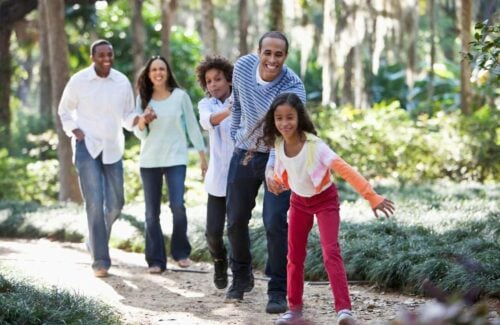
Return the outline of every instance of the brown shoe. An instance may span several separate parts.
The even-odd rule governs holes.
[[[152,266],[148,268],[148,272],[151,274],[160,274],[164,271],[160,268],[162,267],[156,266]]]
[[[95,277],[99,277],[100,278],[109,276],[108,275],[108,270],[103,268],[97,268],[99,269],[95,269],[94,272]]]
[[[185,259],[178,260],[177,262],[178,266],[182,268],[186,268],[190,266],[191,264],[191,260],[189,258],[185,258]]]

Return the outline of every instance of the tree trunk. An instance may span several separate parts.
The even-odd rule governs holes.
[[[0,3],[0,85],[0,146],[9,147],[11,135],[10,130],[11,117],[10,106],[11,77],[12,71],[11,66],[10,39],[13,29],[13,24],[24,17],[28,13],[35,9],[37,5],[37,0],[26,0],[22,1],[14,0],[2,0]]]
[[[470,45],[469,44],[471,40],[471,30],[472,8],[472,0],[461,0],[461,33],[462,53],[468,53]],[[464,115],[468,115],[471,113],[470,104],[470,83],[471,69],[469,61],[465,59],[461,59],[461,74],[460,78],[461,86],[461,110]]]
[[[452,23],[450,26],[446,27],[444,33],[451,39],[455,39],[459,37],[459,30],[458,25],[456,0],[446,0],[442,7],[443,12],[444,10],[444,16],[448,17],[452,19]],[[439,44],[442,49],[444,55],[448,60],[452,62],[456,62],[457,54],[458,54],[454,46],[450,46],[448,42],[440,42]]]
[[[270,3],[269,24],[269,29],[272,30],[280,31],[284,31],[283,12],[283,0],[271,0]]]
[[[161,37],[162,44],[161,53],[170,63],[171,60],[170,37],[171,28],[173,24],[175,17],[175,12],[177,8],[178,4],[178,0],[161,0],[161,7],[162,13],[161,20],[162,24]]]
[[[435,36],[436,32],[435,23],[435,0],[428,0],[428,16],[430,27],[430,58],[428,80],[428,91],[427,93],[428,107],[432,107],[433,102],[434,90],[434,68],[436,52]]]
[[[131,26],[132,34],[132,50],[134,73],[134,85],[135,85],[144,63],[144,59],[145,55],[144,50],[146,35],[144,24],[144,21],[142,17],[142,10],[143,0],[129,0],[129,3],[132,8],[132,22]]]
[[[59,164],[59,174],[60,184],[59,201],[65,201],[82,202],[82,200],[78,185],[77,175],[72,163],[72,151],[69,139],[63,131],[62,126],[57,110],[57,106],[59,102],[65,86],[69,78],[68,50],[67,39],[64,28],[64,0],[40,0],[45,9],[44,11],[46,15],[44,20],[48,23],[47,26],[49,45],[50,66],[52,85],[52,95],[53,113],[59,142],[57,148]]]
[[[203,50],[204,48],[204,54],[213,54],[217,53],[217,42],[214,23],[213,5],[211,0],[201,0],[202,10],[202,36],[204,45]]]
[[[38,36],[36,32],[36,27],[24,18],[15,22],[13,26],[13,30],[18,44],[23,47],[26,52],[25,58],[20,64],[21,69],[25,72],[23,77],[19,78],[18,83],[18,87],[16,92],[16,96],[21,102],[22,107],[28,108],[31,104],[30,97],[31,89],[33,78],[33,70],[35,63],[33,56],[33,49],[36,43],[38,43]]]
[[[405,14],[407,18],[405,22],[405,33],[407,36],[407,57],[408,57],[406,69],[406,82],[409,88],[409,92],[411,93],[413,89],[415,81],[416,70],[417,60],[417,46],[418,38],[417,34],[418,30],[418,2],[414,0],[411,0],[407,8]]]
[[[320,53],[321,53],[322,71],[322,105],[329,105],[335,101],[335,79],[336,81],[335,67],[335,0],[325,0],[323,10],[324,15],[323,22],[322,45]]]
[[[51,87],[50,70],[49,53],[48,34],[47,27],[48,23],[44,20],[46,16],[45,10],[45,6],[40,2],[38,6],[39,14],[39,19],[38,23],[39,27],[41,60],[40,67],[40,102],[39,111],[44,120],[44,124],[45,128],[50,128],[53,124],[54,119],[52,114]]]
[[[10,41],[12,30],[10,25],[4,25],[3,22],[0,26],[0,100],[0,147],[10,147],[10,126],[11,120],[10,103],[11,73],[12,75],[11,66]]]
[[[242,56],[249,53],[247,39],[249,23],[248,10],[248,0],[240,0],[239,3],[239,55]]]

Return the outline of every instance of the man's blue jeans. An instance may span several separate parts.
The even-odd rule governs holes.
[[[265,182],[265,168],[269,154],[256,152],[246,166],[241,163],[246,154],[246,150],[235,149],[229,166],[227,195],[226,199],[227,205],[227,224],[228,236],[231,248],[230,264],[234,278],[246,282],[252,271],[251,267],[252,259],[250,250],[249,223],[256,201],[256,197],[261,184]],[[277,294],[286,296],[287,234],[287,212],[289,207],[290,191],[285,192],[277,196],[267,190],[265,185],[263,212],[263,221],[266,231],[268,256],[265,273],[270,279],[268,286],[268,294]]]
[[[170,207],[173,217],[173,229],[171,239],[171,253],[174,260],[179,260],[188,258],[191,252],[191,247],[187,235],[187,219],[184,198],[186,171],[186,165],[180,165],[176,166],[155,168],[141,168],[141,176],[144,188],[145,204],[146,208],[145,213],[146,260],[149,266],[158,266],[165,271],[167,260],[163,234],[160,223],[161,201],[163,180],[163,176],[165,176],[168,189]]]
[[[88,247],[93,258],[92,268],[96,269],[101,268],[108,269],[111,265],[109,253],[108,243],[113,223],[120,214],[124,204],[123,173],[123,169],[122,160],[112,164],[103,164],[102,159],[102,153],[94,159],[90,155],[86,147],[84,140],[76,142],[75,155],[75,163],[79,176],[80,186],[84,197],[86,209],[89,233]]]

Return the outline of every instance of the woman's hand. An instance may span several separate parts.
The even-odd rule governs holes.
[[[387,199],[384,199],[379,205],[372,209],[374,213],[376,218],[380,217],[379,216],[377,212],[379,210],[383,212],[388,219],[394,213],[395,209],[394,203],[391,201]]]

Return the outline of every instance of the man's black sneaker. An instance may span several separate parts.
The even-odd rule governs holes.
[[[227,287],[228,282],[227,273],[228,263],[227,259],[222,259],[218,260],[214,260],[214,276],[213,280],[216,288],[219,289],[223,289]]]
[[[244,292],[251,292],[254,287],[254,278],[253,273],[250,273],[250,275],[249,279],[246,283],[245,287],[244,288]]]
[[[266,308],[266,312],[271,314],[284,313],[287,309],[287,305],[286,298],[284,295],[278,294],[269,294],[269,299]]]
[[[224,303],[233,303],[240,302],[243,300],[244,290],[241,289],[239,283],[233,279],[233,282],[230,286],[226,293]]]

